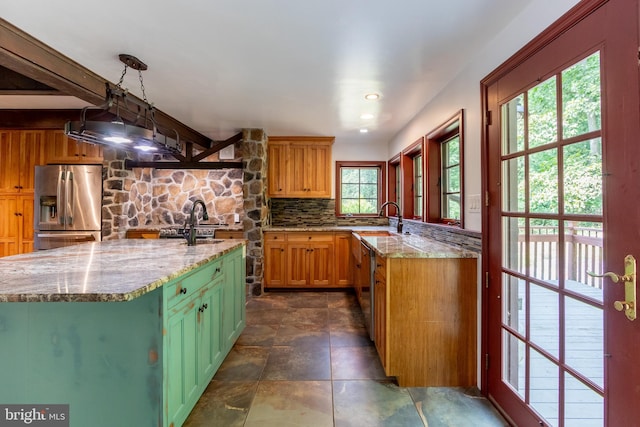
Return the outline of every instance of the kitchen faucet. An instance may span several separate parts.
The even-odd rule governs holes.
[[[183,234],[187,241],[188,246],[194,246],[196,243],[196,233],[195,226],[196,218],[194,214],[196,206],[199,204],[203,207],[203,220],[207,220],[209,219],[204,200],[199,199],[194,201],[191,209],[189,221],[185,225],[185,229]]]
[[[386,206],[390,204],[396,207],[397,213],[397,232],[401,234],[402,232],[403,224],[402,219],[402,215],[400,209],[400,208],[396,202],[392,201],[388,201],[384,203],[383,204],[380,209],[379,216],[383,216],[383,211]]]

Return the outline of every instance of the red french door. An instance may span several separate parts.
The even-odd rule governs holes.
[[[633,277],[625,277],[625,258],[629,255],[640,259],[640,111],[638,57],[638,0],[585,0],[518,54],[483,81],[483,101],[487,116],[483,173],[490,203],[485,212],[484,266],[489,286],[485,294],[487,370],[486,381],[488,395],[517,426],[640,426],[640,320],[629,320],[634,303],[625,292],[625,278],[633,289]],[[592,277],[606,271],[617,273],[604,278]]]

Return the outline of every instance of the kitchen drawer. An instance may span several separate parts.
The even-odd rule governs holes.
[[[283,232],[265,232],[264,235],[264,240],[267,242],[275,241],[276,242],[285,242],[286,240],[286,234]]]
[[[206,285],[214,281],[223,276],[224,272],[224,260],[220,259],[206,265],[205,267],[198,269],[192,273],[179,278],[177,281],[173,282],[165,287],[164,291],[167,296],[167,307],[170,308],[180,303],[189,299],[200,291]]]
[[[240,230],[215,230],[214,238],[219,239],[243,239],[244,237],[244,232]]]
[[[297,233],[291,232],[287,234],[287,241],[299,243],[304,242],[334,242],[334,233],[322,233],[318,232],[308,233]]]

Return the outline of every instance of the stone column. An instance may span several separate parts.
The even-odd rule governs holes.
[[[263,129],[244,129],[242,140],[239,147],[242,154],[244,177],[244,200],[245,218],[243,224],[248,243],[247,250],[247,297],[261,295],[263,287],[263,265],[264,261],[263,240],[263,228],[267,223],[268,214],[267,199],[267,137]]]

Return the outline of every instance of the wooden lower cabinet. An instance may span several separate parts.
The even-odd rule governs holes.
[[[326,287],[333,284],[334,240],[334,233],[287,233],[287,285],[293,287]]]
[[[348,287],[352,286],[351,272],[350,233],[318,232],[278,232],[264,232],[264,251],[265,257],[264,274],[265,288],[280,288],[284,287],[299,288],[327,288]]]
[[[286,234],[282,233],[264,232],[264,275],[265,287],[271,287],[275,288],[286,287],[287,283],[286,276]]]
[[[0,195],[0,257],[31,252],[33,251],[33,194],[21,194],[17,195]]]
[[[376,344],[386,375],[397,377],[398,385],[402,387],[450,386],[472,386],[477,384],[476,369],[477,298],[476,279],[476,258],[381,258],[377,255],[376,260],[374,299],[374,335]]]

